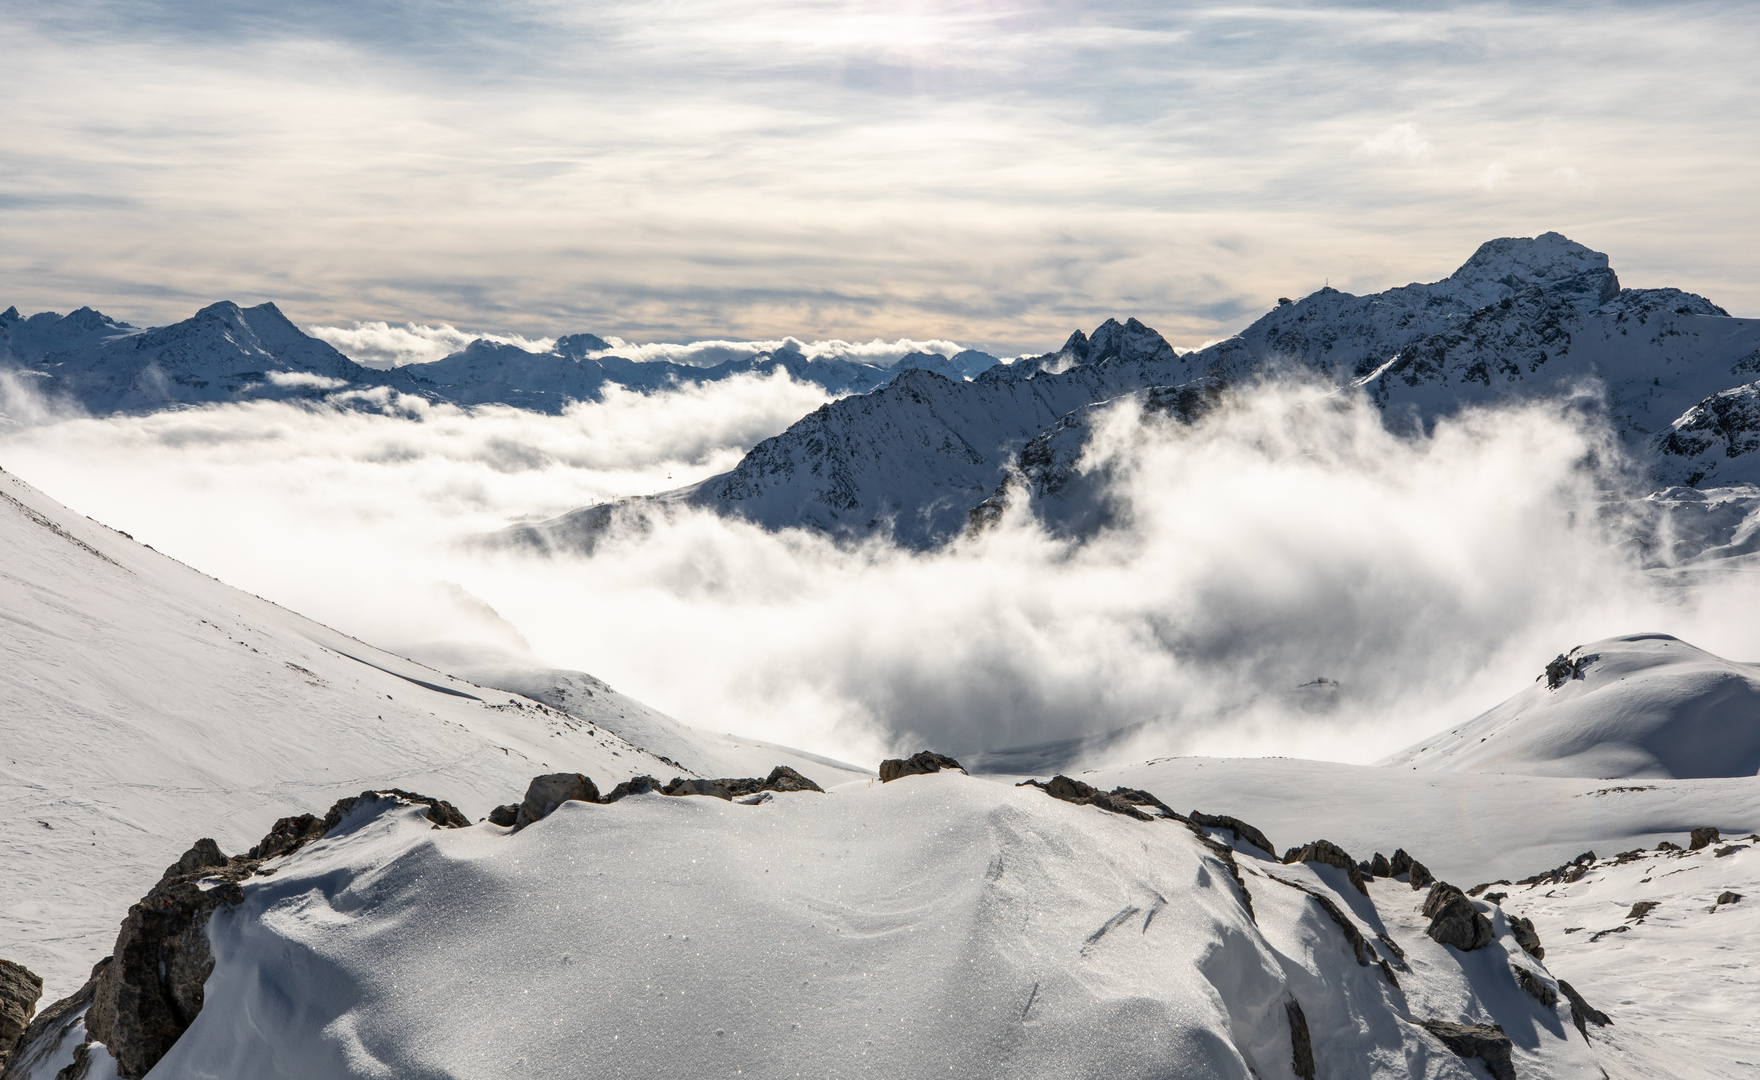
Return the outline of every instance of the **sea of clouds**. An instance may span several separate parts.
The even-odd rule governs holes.
[[[493,549],[474,542],[511,522],[687,484],[732,467],[745,449],[824,401],[822,391],[778,375],[647,394],[616,392],[553,417],[494,407],[467,411],[404,400],[378,411],[259,402],[99,420],[29,410],[13,387],[10,425],[0,432],[0,464],[64,502],[215,576],[398,652],[468,665],[473,655],[585,670],[687,722],[868,762],[881,752],[934,747],[958,753],[1131,731],[1108,755],[1271,753],[1367,762],[1477,713],[1529,684],[1554,654],[1610,634],[1664,630],[1734,659],[1760,653],[1753,586],[1715,575],[1690,588],[1637,566],[1620,495],[1637,490],[1606,431],[1580,401],[1472,411],[1423,433],[1391,433],[1364,399],[1296,382],[1253,387],[1190,427],[1142,415],[1126,402],[1099,424],[1085,467],[1105,470],[1128,513],[1120,526],[1080,543],[1051,538],[1019,507],[997,527],[930,554],[757,528],[697,511],[626,515],[590,558]]]
[[[731,360],[743,360],[788,349],[810,359],[841,359],[887,367],[914,352],[937,353],[949,358],[966,348],[956,342],[939,339],[918,340],[903,338],[890,341],[801,340],[792,336],[757,340],[708,339],[682,343],[634,343],[612,335],[600,336],[610,348],[599,351],[642,362],[664,361],[686,366],[709,367]],[[314,325],[305,327],[307,333],[328,343],[361,365],[383,369],[438,360],[461,350],[477,339],[513,345],[531,352],[546,352],[554,347],[556,338],[528,338],[515,334],[465,332],[449,324],[390,324],[384,321],[366,321],[347,326]]]

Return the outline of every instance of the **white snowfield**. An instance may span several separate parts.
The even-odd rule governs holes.
[[[1384,764],[1460,772],[1499,771],[1540,775],[1645,778],[1753,777],[1760,772],[1760,665],[1730,662],[1665,634],[1637,634],[1579,646],[1554,663],[1557,671],[1472,721],[1392,756]]]
[[[583,675],[564,712],[530,699],[464,682],[378,649],[214,580],[68,510],[10,474],[0,472],[0,868],[0,954],[46,977],[48,1000],[77,989],[96,960],[110,951],[121,915],[196,837],[213,836],[229,854],[248,849],[277,817],[326,808],[338,798],[381,786],[442,793],[474,819],[501,803],[518,802],[534,774],[567,770],[614,782],[635,775],[745,775],[787,763],[826,785],[864,774],[860,770],[693,731]],[[662,760],[615,734],[626,726],[683,767]]]
[[[1499,934],[1489,946],[1464,954],[1426,938],[1415,892],[1403,881],[1380,879],[1362,896],[1335,867],[1280,864],[1245,844],[1234,845],[1250,909],[1224,860],[1173,819],[1141,821],[982,778],[946,773],[778,796],[754,806],[703,797],[633,796],[608,806],[571,803],[517,834],[493,825],[435,831],[419,811],[385,801],[360,808],[325,840],[291,857],[209,925],[216,961],[203,1010],[151,1077],[883,1076],[887,1078],[1045,1076],[1288,1078],[1297,1075],[1291,1002],[1299,1006],[1318,1077],[1483,1077],[1417,1021],[1501,1024],[1520,1078],[1601,1077],[1600,1053],[1574,1029],[1564,997],[1549,1007],[1516,983],[1518,969],[1557,992],[1544,967],[1521,950],[1493,905],[1483,905]],[[1360,939],[1353,943],[1318,895]]]

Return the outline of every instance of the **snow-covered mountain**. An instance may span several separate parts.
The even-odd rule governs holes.
[[[1497,771],[1539,775],[1640,778],[1754,777],[1760,773],[1760,665],[1730,662],[1665,634],[1637,634],[1581,645],[1555,659],[1531,686],[1467,724],[1432,737],[1388,759],[1386,765],[1463,772]]]
[[[733,471],[658,498],[709,507],[774,528],[798,525],[857,535],[884,530],[911,547],[933,546],[963,531],[973,510],[980,521],[996,515],[1019,483],[1035,513],[1057,529],[1078,532],[1109,520],[1105,473],[1078,469],[1094,416],[1106,401],[1190,420],[1221,390],[1281,371],[1301,371],[1366,392],[1396,426],[1427,423],[1469,405],[1562,394],[1588,384],[1601,390],[1614,430],[1660,486],[1760,483],[1760,411],[1753,406],[1760,369],[1760,320],[1733,318],[1707,299],[1673,289],[1622,289],[1606,257],[1555,233],[1489,241],[1445,280],[1358,297],[1328,287],[1298,301],[1283,301],[1237,336],[1195,352],[1179,353],[1139,322],[1105,322],[1091,337],[1078,333],[1056,352],[998,367],[965,384],[907,379],[829,404],[751,451]],[[567,546],[601,513],[520,530]]]
[[[64,508],[10,474],[0,473],[0,818],[0,952],[48,979],[53,995],[71,990],[111,944],[117,916],[196,835],[211,836],[232,851],[250,847],[270,821],[372,786],[439,790],[475,819],[536,773],[565,769],[588,772],[609,783],[647,772],[660,777],[750,775],[785,763],[827,784],[865,773],[758,744],[696,732],[582,674],[503,668],[482,675],[532,693],[532,698],[465,682],[378,649],[207,577]]]
[[[94,414],[150,412],[179,406],[258,399],[300,399],[377,404],[385,390],[464,406],[499,404],[556,414],[573,402],[598,400],[608,383],[642,391],[716,381],[740,374],[768,375],[778,370],[837,394],[867,391],[885,383],[900,371],[922,368],[959,380],[997,364],[997,358],[970,349],[950,357],[914,352],[891,366],[838,358],[810,357],[791,344],[758,355],[704,367],[618,357],[604,340],[590,334],[565,335],[544,353],[481,338],[442,360],[385,370],[357,364],[325,342],[305,334],[270,303],[248,308],[222,301],[186,320],[148,331],[120,323],[86,307],[63,317],[49,311],[24,318],[13,307],[0,314],[0,371],[14,371],[47,398],[71,402]]]

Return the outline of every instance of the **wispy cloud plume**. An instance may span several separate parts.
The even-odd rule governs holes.
[[[0,462],[70,504],[226,580],[389,647],[435,656],[470,648],[531,652],[546,663],[586,670],[688,722],[865,760],[886,749],[1003,747],[1141,726],[1132,753],[1273,752],[1365,761],[1479,711],[1527,684],[1551,655],[1606,634],[1662,629],[1732,657],[1760,654],[1751,587],[1731,577],[1682,588],[1650,577],[1629,563],[1604,507],[1621,480],[1607,436],[1584,409],[1547,405],[1470,412],[1423,435],[1392,435],[1366,402],[1305,385],[1273,384],[1245,394],[1189,429],[1119,409],[1101,426],[1084,467],[1107,475],[1130,510],[1126,524],[1081,546],[1053,540],[1017,512],[1000,527],[931,555],[758,528],[696,512],[631,517],[590,559],[488,551],[464,542],[516,519],[682,484],[728,468],[744,448],[824,399],[816,389],[778,380],[741,379],[667,394],[621,394],[554,418],[503,410],[360,413],[265,403],[129,418],[66,421],[0,435]]]

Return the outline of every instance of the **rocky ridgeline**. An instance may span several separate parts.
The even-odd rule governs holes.
[[[423,808],[434,829],[468,827],[471,823],[449,802],[390,788],[340,800],[323,816],[306,814],[280,819],[249,853],[229,857],[210,839],[199,840],[166,872],[124,919],[112,954],[98,962],[82,989],[32,1017],[43,983],[24,968],[0,959],[0,1080],[21,1080],[71,1041],[77,1044],[73,1064],[57,1073],[57,1080],[84,1080],[97,1043],[115,1060],[117,1076],[139,1080],[162,1058],[202,1010],[205,981],[215,965],[205,930],[213,911],[242,902],[244,882],[275,870],[267,864],[321,840],[364,804],[389,800]],[[1236,852],[1257,861],[1256,874],[1307,894],[1338,929],[1361,966],[1378,966],[1393,987],[1401,985],[1396,971],[1410,972],[1403,949],[1384,932],[1371,942],[1341,905],[1325,892],[1271,872],[1275,865],[1301,863],[1332,868],[1374,907],[1374,880],[1398,881],[1414,891],[1429,888],[1419,910],[1429,922],[1424,933],[1440,944],[1465,953],[1487,948],[1500,937],[1499,919],[1525,958],[1510,962],[1515,983],[1549,1010],[1563,997],[1571,1006],[1571,1020],[1587,1040],[1587,1026],[1613,1023],[1568,983],[1552,977],[1543,966],[1545,952],[1530,920],[1504,914],[1498,905],[1507,893],[1489,891],[1498,881],[1464,891],[1435,877],[1404,850],[1359,861],[1324,838],[1287,850],[1280,860],[1265,833],[1233,816],[1177,812],[1149,791],[1120,787],[1105,792],[1072,777],[1058,776],[1021,782],[1055,799],[1141,822],[1172,821],[1188,829],[1232,879],[1247,917],[1258,922]],[[664,785],[648,775],[621,782],[604,796],[584,773],[553,773],[534,777],[520,803],[497,807],[487,821],[515,832],[550,816],[567,801],[609,805],[635,794],[698,795],[757,805],[780,793],[824,791],[794,769],[780,765],[764,778],[677,778]],[[1479,1060],[1496,1080],[1515,1080],[1510,1040],[1499,1026],[1407,1017],[1457,1056]],[[956,759],[928,751],[880,763],[880,781],[964,771]],[[1296,1075],[1311,1079],[1319,1073],[1304,1012],[1293,997],[1286,1004]],[[1720,843],[1717,828],[1693,829],[1689,849],[1665,841],[1654,853],[1626,852],[1607,865],[1642,857],[1685,856]],[[1598,860],[1592,852],[1517,884],[1579,881]],[[1743,899],[1727,890],[1712,909]],[[1233,844],[1217,839],[1217,833],[1232,834]]]

